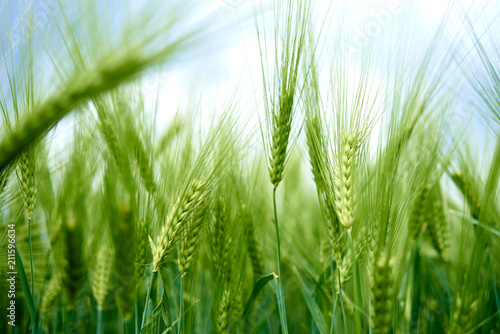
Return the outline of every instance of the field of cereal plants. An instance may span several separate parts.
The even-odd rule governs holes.
[[[349,13],[341,3],[331,2],[318,20],[318,0],[218,1],[218,10],[211,2],[145,1],[141,3],[91,0],[0,0],[0,304],[2,308],[1,333],[500,333],[500,80],[499,7],[484,29],[475,24],[487,10],[468,10],[458,2],[450,6],[426,43],[417,45],[420,52],[408,51],[410,33],[403,28],[390,49],[373,34],[354,48],[348,36]],[[220,51],[242,36],[244,28],[254,33],[258,64],[233,90],[210,98],[217,103],[205,102],[202,92],[190,91],[188,104],[175,105],[174,93],[144,88],[152,75],[160,84],[168,72],[188,67],[212,40]],[[385,18],[377,29],[389,29],[392,11],[379,11],[375,18]],[[444,28],[451,20],[457,29],[452,34]],[[167,108],[174,111],[162,127]],[[240,92],[250,92],[250,103]]]

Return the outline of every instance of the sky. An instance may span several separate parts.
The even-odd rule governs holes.
[[[459,45],[464,52],[472,48],[472,43],[464,28],[463,19],[465,11],[480,36],[487,27],[491,30],[498,26],[497,17],[500,12],[500,1],[396,0],[359,0],[341,1],[315,0],[314,5],[314,18],[316,33],[323,27],[319,38],[319,59],[322,85],[326,92],[329,88],[332,62],[341,44],[343,52],[348,54],[346,65],[354,76],[361,69],[363,52],[371,50],[375,56],[369,79],[374,88],[386,84],[389,75],[386,68],[396,62],[396,55],[403,54],[408,60],[421,58],[438,30],[442,32],[437,50],[445,55],[449,47]],[[196,2],[204,5],[193,8],[189,19],[193,21],[200,17],[210,16],[215,26],[211,35],[190,54],[189,58],[159,72],[148,71],[143,82],[143,89],[147,102],[154,103],[158,94],[159,101],[157,127],[160,132],[167,126],[181,106],[200,100],[202,123],[207,124],[215,112],[220,112],[224,105],[236,97],[239,102],[238,109],[245,121],[250,119],[250,124],[256,124],[262,111],[262,81],[261,60],[255,25],[255,8],[249,0],[206,0]],[[0,0],[0,38],[6,38],[6,31],[17,24],[21,12],[19,8],[26,4],[29,0]],[[476,140],[486,142],[483,126],[471,110],[463,107],[456,109],[454,116],[461,122],[470,119],[470,126],[477,135]],[[118,8],[126,3],[132,13],[148,2],[106,0],[99,3],[111,12],[118,23],[121,19]],[[32,6],[39,9],[37,13],[41,27],[51,18],[45,9],[47,4],[53,7],[55,0],[36,0]],[[269,25],[267,29],[272,29],[272,1],[262,0],[262,10],[257,11]],[[468,106],[467,101],[473,94],[467,86],[458,81],[453,83],[459,91],[458,97],[463,100],[462,106]],[[5,85],[5,73],[0,73],[0,82]],[[346,39],[339,42],[340,31]]]

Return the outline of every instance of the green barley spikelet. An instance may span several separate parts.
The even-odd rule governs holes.
[[[340,160],[338,164],[338,174],[336,182],[337,183],[336,192],[337,197],[336,204],[339,221],[346,229],[351,229],[354,219],[354,208],[353,177],[352,179],[355,161],[355,157],[358,145],[356,136],[352,133],[345,133],[342,135]]]
[[[205,213],[205,208],[204,203],[200,203],[194,210],[194,213],[191,218],[187,225],[185,235],[184,233],[184,238],[182,238],[179,250],[179,270],[182,276],[184,276],[188,270],[196,254],[197,249],[202,235],[202,230]]]
[[[326,187],[322,172],[322,167],[319,160],[320,159],[318,151],[319,149],[324,147],[323,131],[322,131],[320,122],[317,116],[315,117],[308,117],[306,124],[306,135],[307,143],[309,154],[309,158],[314,181],[317,188],[319,194],[325,192]]]
[[[107,294],[109,290],[109,287],[113,270],[114,255],[112,250],[106,243],[102,243],[99,248],[92,273],[91,280],[91,286],[92,292],[97,304],[97,306],[101,311],[104,305]]]
[[[212,238],[211,242],[212,260],[217,277],[220,278],[225,274],[225,270],[227,267],[228,252],[228,248],[227,231],[227,218],[226,205],[223,199],[219,198],[215,204],[214,213],[214,219],[213,223],[211,227],[211,232]]]
[[[86,276],[86,266],[83,257],[83,241],[81,224],[78,224],[74,215],[70,210],[65,216],[61,233],[65,236],[60,239],[61,247],[61,256],[60,261],[62,278],[62,282],[68,297],[69,302],[68,304],[70,308],[73,307],[73,303],[78,293],[82,287]]]
[[[218,333],[229,333],[229,329],[231,309],[232,300],[229,286],[226,286],[222,295],[219,305],[217,313],[217,327]]]
[[[385,254],[381,254],[374,266],[373,279],[372,296],[370,312],[370,325],[374,334],[387,334],[391,332],[391,328],[392,314],[391,315],[392,302],[394,291],[392,271],[392,267],[390,264],[389,259]]]
[[[115,247],[115,270],[118,276],[118,287],[115,296],[120,312],[125,319],[130,320],[133,314],[135,295],[135,268],[134,264],[135,256],[135,250],[134,239],[135,235],[133,218],[133,214],[128,204],[122,204],[118,210],[117,226],[113,228],[113,235]]]
[[[431,197],[432,203],[432,208],[428,212],[428,230],[431,241],[434,247],[445,262],[448,258],[448,249],[449,247],[448,230],[446,219],[444,212],[443,200],[440,186],[438,184],[432,191]]]
[[[156,185],[154,177],[153,168],[152,162],[150,157],[147,152],[145,143],[143,139],[140,134],[133,133],[136,138],[135,155],[141,178],[145,187],[149,193],[153,194],[156,190]]]
[[[264,276],[265,272],[263,258],[260,250],[260,246],[255,236],[255,229],[253,221],[248,217],[247,229],[245,234],[246,238],[248,253],[251,263],[253,272],[255,277],[258,278]]]
[[[148,231],[147,224],[145,219],[141,219],[138,223],[136,230],[136,242],[135,265],[135,273],[137,284],[143,278],[148,254]]]
[[[58,298],[62,291],[62,283],[61,276],[58,272],[54,272],[45,290],[42,300],[40,311],[40,313],[46,315],[50,313],[53,307],[54,302]]]
[[[293,96],[293,92],[289,92],[279,97],[279,114],[273,117],[273,129],[270,160],[270,167],[269,171],[271,182],[275,188],[277,188],[283,177],[289,139],[291,130],[292,120]]]
[[[186,192],[179,197],[168,217],[166,222],[162,229],[160,234],[157,238],[156,243],[152,244],[153,256],[153,272],[156,272],[161,264],[170,254],[176,241],[182,226],[187,220],[193,212],[195,208],[199,203],[203,190],[203,184],[196,180],[191,183]]]
[[[420,232],[424,224],[426,223],[428,215],[427,213],[429,208],[430,208],[429,203],[429,198],[431,190],[427,185],[421,191],[416,199],[415,199],[409,222],[408,232],[412,238],[415,238]]]
[[[330,193],[325,191],[324,197],[322,195],[320,203],[324,209],[322,209],[324,216],[325,226],[334,258],[339,264],[342,260],[342,254],[345,248],[345,238],[342,232],[337,213],[334,207],[334,202]]]
[[[35,172],[34,155],[34,151],[32,145],[20,154],[19,161],[20,172],[21,190],[24,204],[27,211],[28,219],[31,219],[32,217],[35,201],[36,187],[34,174]]]
[[[464,196],[470,208],[471,214],[474,219],[478,219],[480,214],[481,208],[481,200],[480,196],[477,191],[471,183],[465,178],[463,174],[455,173],[451,177],[456,186],[457,186]]]
[[[1,195],[7,184],[11,169],[8,167],[5,169],[0,171],[0,195]]]
[[[467,298],[463,299],[459,297],[456,297],[454,305],[454,309],[451,316],[450,322],[450,326],[448,330],[448,334],[454,333],[459,334],[463,334],[468,332],[473,328],[474,322],[475,311],[477,307],[477,300],[472,300],[471,298]]]

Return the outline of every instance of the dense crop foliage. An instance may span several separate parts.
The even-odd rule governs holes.
[[[181,67],[206,40],[223,34],[228,27],[212,27],[213,15],[201,15],[189,5],[151,1],[123,13],[118,21],[99,1],[48,1],[14,5],[0,1],[0,109],[3,115],[0,124],[0,306],[7,312],[0,322],[0,333],[352,333],[500,333],[500,52],[497,35],[476,33],[467,13],[461,15],[464,36],[443,38],[440,30],[421,53],[407,57],[402,50],[381,67],[374,48],[366,47],[358,58],[361,65],[354,70],[345,40],[337,38],[332,52],[321,46],[332,31],[342,36],[342,21],[337,22],[339,29],[326,29],[330,21],[314,22],[312,0],[253,2],[250,18],[238,18],[253,21],[260,52],[260,71],[251,76],[263,84],[251,113],[259,115],[259,124],[254,126],[241,111],[249,108],[235,96],[218,104],[207,123],[197,102],[180,108],[165,130],[156,125],[161,106],[144,91],[143,76],[150,69]],[[471,95],[466,112],[484,121],[471,130],[466,118],[454,117],[463,106],[460,89]],[[468,131],[485,133],[482,146],[467,138]],[[17,9],[24,28],[9,20]],[[41,27],[39,11],[43,6],[45,15]]]

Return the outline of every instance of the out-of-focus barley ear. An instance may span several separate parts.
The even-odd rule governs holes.
[[[263,258],[261,251],[260,245],[258,241],[255,236],[255,228],[253,220],[249,216],[248,219],[245,236],[246,238],[248,253],[251,263],[253,272],[255,277],[258,278],[264,276],[265,272]]]
[[[378,237],[377,232],[380,225],[379,223],[375,221],[371,224],[373,225],[368,228],[368,234],[367,232],[368,237],[367,250],[367,263],[368,271],[369,273],[373,273],[373,268],[375,257],[376,252],[377,254],[377,239]]]
[[[156,146],[155,151],[158,155],[164,153],[169,146],[174,140],[182,131],[184,127],[185,124],[181,121],[177,119],[175,119],[169,126],[160,138]]]
[[[469,332],[473,328],[475,315],[478,305],[477,299],[473,299],[469,297],[463,299],[459,296],[457,296],[454,303],[450,321],[450,325],[447,332],[449,334],[455,333],[458,334],[464,334]]]
[[[47,285],[44,292],[40,308],[40,314],[47,316],[46,315],[50,314],[53,308],[55,300],[59,297],[62,291],[62,281],[61,276],[59,272],[55,271],[52,276]]]
[[[451,177],[456,186],[457,186],[464,196],[470,209],[472,217],[475,219],[478,219],[480,214],[481,209],[481,205],[482,205],[480,196],[478,192],[468,179],[465,178],[463,174],[459,173],[454,173]]]
[[[78,293],[83,287],[87,271],[83,256],[83,247],[82,226],[78,223],[77,218],[70,209],[66,214],[63,215],[63,220],[61,234],[64,236],[59,239],[61,255],[59,256],[62,279],[62,283],[68,297],[68,303],[67,305],[70,309],[73,308],[75,299]]]
[[[203,183],[196,180],[193,180],[186,190],[179,196],[166,221],[153,247],[153,272],[156,272],[161,264],[170,254],[173,248],[184,223],[186,223],[196,207],[198,205],[204,189]]]
[[[180,244],[179,253],[179,270],[181,275],[184,276],[187,272],[191,265],[195,257],[202,235],[202,229],[206,211],[206,207],[203,199],[200,199],[200,203],[198,205],[195,209],[186,227],[185,232]]]
[[[117,277],[117,288],[115,293],[115,297],[120,313],[126,320],[130,320],[133,314],[134,306],[134,302],[136,297],[135,290],[136,285],[135,276],[135,230],[134,216],[130,206],[127,202],[123,202],[118,209],[117,225],[113,229],[112,233],[114,241],[115,253],[115,270]]]
[[[92,270],[91,279],[91,288],[92,292],[97,304],[97,307],[102,311],[109,290],[113,271],[114,271],[114,253],[112,249],[108,244],[103,242],[100,246],[98,250]]]
[[[148,153],[145,142],[141,135],[134,133],[134,137],[136,137],[135,144],[135,155],[138,167],[140,172],[141,178],[145,187],[149,193],[154,194],[156,190],[156,183],[154,177],[154,172],[151,157]]]
[[[243,294],[241,286],[241,281],[240,281],[234,291],[234,295],[232,304],[231,313],[231,318],[235,320],[235,321],[240,318],[243,313],[244,309],[243,298]]]
[[[334,181],[336,184],[336,205],[339,221],[346,229],[350,230],[354,221],[355,195],[353,188],[353,173],[355,165],[355,159],[359,145],[357,137],[354,133],[348,132],[341,135],[341,151],[339,157],[337,175],[336,179]]]
[[[22,196],[29,220],[31,221],[35,203],[36,188],[35,179],[35,162],[34,149],[32,145],[31,145],[19,155],[19,159],[20,179]]]
[[[443,260],[447,261],[448,259],[449,240],[448,233],[448,227],[444,210],[444,206],[441,188],[438,183],[431,192],[431,208],[428,212],[428,226],[427,228],[432,244]]]
[[[323,171],[324,167],[319,160],[320,159],[318,150],[322,149],[324,145],[323,140],[323,133],[320,121],[318,116],[314,117],[308,117],[306,124],[306,136],[310,163],[314,181],[316,185],[318,193],[324,193],[326,188],[325,181],[323,175]]]
[[[341,265],[342,260],[343,256],[342,255],[344,251],[346,246],[345,239],[345,235],[341,229],[341,227],[337,213],[334,206],[334,202],[332,193],[330,191],[326,191],[322,196],[320,193],[320,204],[322,208],[324,219],[325,226],[334,258],[338,265]]]
[[[417,197],[414,202],[409,221],[408,232],[411,238],[416,238],[419,234],[424,225],[427,221],[428,215],[428,211],[431,207],[429,203],[429,198],[431,190],[429,186],[424,186],[420,191]]]
[[[11,169],[9,166],[2,170],[0,170],[0,195],[2,194],[7,185],[10,174]]]
[[[143,279],[144,275],[148,253],[148,248],[149,242],[148,235],[148,225],[145,218],[138,221],[138,225],[136,229],[136,240],[135,265],[135,270],[136,282],[138,283]]]
[[[384,252],[378,258],[374,268],[373,276],[372,297],[370,307],[370,326],[373,334],[386,334],[391,333],[392,314],[392,308],[394,293],[394,281],[391,264],[389,259]]]
[[[213,223],[211,226],[211,245],[212,261],[214,268],[216,277],[221,280],[225,274],[227,266],[228,254],[227,225],[227,211],[226,204],[223,198],[219,197],[215,202],[213,211],[214,217]]]
[[[218,333],[229,333],[230,318],[231,314],[232,304],[232,299],[230,287],[227,285],[223,292],[218,306],[217,313],[217,320],[216,324]]]

